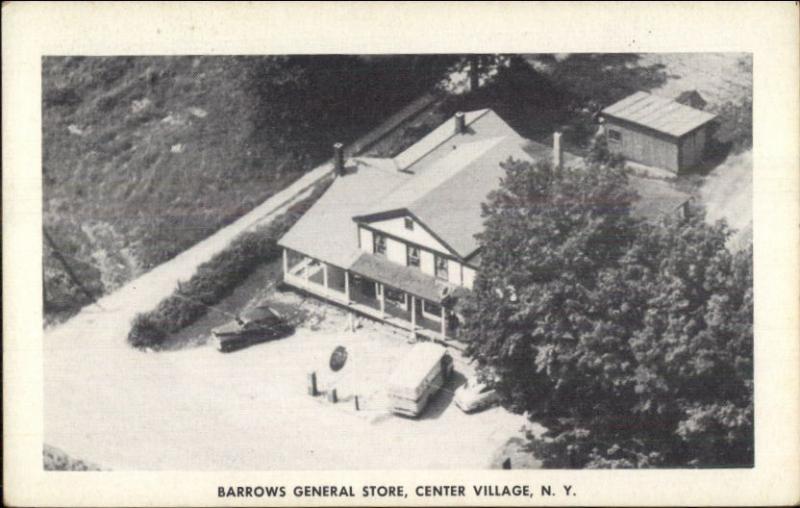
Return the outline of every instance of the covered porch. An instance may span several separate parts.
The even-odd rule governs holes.
[[[441,304],[441,283],[431,277],[401,266],[378,266],[370,259],[356,261],[349,271],[288,249],[283,250],[283,265],[284,282],[319,297],[346,307],[352,311],[408,331],[412,335],[420,334],[433,339],[445,339],[453,337],[455,319]],[[411,271],[410,280],[396,281],[397,269]],[[379,259],[378,264],[391,262]],[[395,284],[390,284],[388,280],[394,278]]]

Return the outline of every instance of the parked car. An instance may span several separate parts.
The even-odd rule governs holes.
[[[499,402],[499,394],[485,382],[479,382],[476,378],[468,379],[468,380],[455,391],[453,400],[458,408],[467,413],[480,411],[487,408]]]
[[[220,352],[228,352],[244,348],[254,344],[282,338],[294,334],[294,327],[288,323],[279,312],[267,306],[259,306],[244,312],[232,321],[212,330],[213,343]]]

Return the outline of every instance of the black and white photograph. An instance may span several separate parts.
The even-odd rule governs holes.
[[[90,3],[3,4],[3,269],[4,503],[10,506],[653,505],[782,504],[800,496],[800,404],[800,270],[800,117],[797,4],[561,3],[247,3]]]
[[[42,61],[45,369],[44,468],[177,469],[392,469],[748,467],[753,465],[752,56],[740,53],[580,54],[509,54],[46,57]]]

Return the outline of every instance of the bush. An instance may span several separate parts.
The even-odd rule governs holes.
[[[752,101],[748,99],[738,103],[728,102],[719,107],[715,112],[718,116],[718,128],[715,134],[716,139],[723,143],[730,143],[734,153],[740,153],[752,148]]]
[[[158,347],[162,344],[165,338],[165,334],[159,323],[151,315],[145,314],[138,314],[134,319],[132,327],[128,337],[128,342],[133,346],[139,349]]]
[[[328,187],[327,180],[315,188],[311,195],[290,208],[287,212],[276,217],[266,227],[246,232],[233,241],[230,246],[199,266],[197,271],[188,282],[179,284],[174,293],[160,302],[154,310],[136,316],[128,336],[129,345],[139,349],[150,348],[161,349],[169,336],[192,324],[205,315],[209,307],[215,305],[232,293],[235,288],[252,274],[259,265],[277,260],[282,252],[277,242],[297,221]]]

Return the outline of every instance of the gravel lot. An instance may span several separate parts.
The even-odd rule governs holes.
[[[506,441],[518,435],[525,419],[497,407],[475,415],[465,415],[451,403],[451,392],[443,390],[418,421],[390,415],[384,410],[383,386],[390,370],[411,346],[405,336],[386,332],[371,323],[353,333],[301,328],[292,337],[224,355],[208,346],[154,354],[139,353],[127,347],[122,336],[108,342],[115,332],[93,327],[71,337],[62,337],[58,348],[49,347],[45,377],[45,441],[74,455],[115,470],[270,470],[487,468]],[[306,395],[306,374],[313,370],[318,372],[320,389],[336,387],[342,401],[337,405]],[[347,365],[334,375],[327,366],[330,354],[336,345],[343,345],[349,350]],[[364,411],[356,412],[351,396],[359,394]],[[458,357],[455,368],[463,374],[471,369]]]

